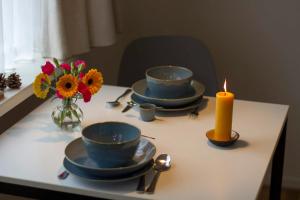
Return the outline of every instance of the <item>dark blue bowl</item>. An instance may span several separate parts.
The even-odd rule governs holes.
[[[89,157],[101,166],[109,168],[110,167],[117,167],[125,164],[131,161],[135,153],[139,143],[141,134],[140,130],[136,127],[132,125],[126,123],[120,122],[105,122],[91,125],[83,129],[82,134],[82,138]]]
[[[155,96],[162,98],[179,98],[185,96],[191,86],[191,82],[193,74],[194,73],[190,70],[186,68],[177,66],[157,66],[155,67],[150,68],[146,71],[146,75],[147,85],[151,93]]]

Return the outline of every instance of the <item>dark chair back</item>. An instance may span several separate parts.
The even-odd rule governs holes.
[[[153,37],[147,37],[138,39],[133,41],[128,45],[123,54],[120,66],[118,81],[118,85],[125,86],[131,86],[136,81],[145,78],[145,72],[147,68],[160,65],[174,65],[186,67],[193,71],[194,75],[193,78],[203,83],[206,87],[205,95],[214,96],[218,89],[217,79],[214,66],[208,49],[198,40],[190,37],[180,36],[157,36]]]

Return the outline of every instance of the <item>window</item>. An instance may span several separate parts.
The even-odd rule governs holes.
[[[0,71],[9,71],[12,69],[20,67],[25,65],[32,64],[39,62],[42,58],[41,54],[42,46],[42,9],[41,0],[0,0],[1,7],[0,26]]]
[[[6,89],[4,93],[5,98],[0,101],[0,116],[1,116],[10,110],[16,105],[20,103],[31,95],[32,95],[32,89],[31,84],[34,79],[35,75],[39,73],[41,65],[44,61],[42,57],[42,24],[43,20],[42,13],[42,0],[0,0],[0,72],[5,72],[6,76],[15,71],[21,75],[22,85],[20,89],[16,90]]]

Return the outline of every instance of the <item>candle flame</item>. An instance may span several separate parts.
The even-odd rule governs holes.
[[[223,88],[224,86],[224,91],[227,92],[227,82],[225,78],[224,84]]]

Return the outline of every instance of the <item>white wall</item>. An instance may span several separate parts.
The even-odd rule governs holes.
[[[107,48],[98,48],[83,57],[93,64],[103,64],[106,83],[115,84],[117,79],[118,67],[123,49],[127,43],[136,38],[144,36],[166,34],[191,36],[201,40],[207,45],[211,52],[214,60],[220,83],[227,77],[230,89],[236,94],[237,98],[242,99],[271,102],[290,105],[286,157],[284,176],[286,186],[300,187],[300,170],[299,147],[300,137],[298,131],[300,127],[298,120],[300,116],[300,93],[297,86],[300,69],[300,1],[294,0],[254,0],[250,1],[232,0],[223,1],[211,0],[160,0],[129,0],[125,1],[117,0],[116,5],[119,22],[122,31],[119,35],[117,44]]]

